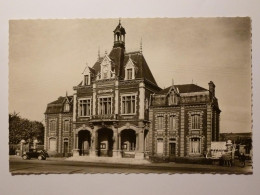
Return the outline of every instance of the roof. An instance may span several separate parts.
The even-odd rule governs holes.
[[[64,104],[66,101],[67,98],[70,103],[71,103],[73,99],[73,96],[66,96],[64,97],[60,97],[56,100],[48,104],[46,110],[45,114],[46,114],[62,113],[63,112],[63,108]],[[72,107],[71,105],[71,110],[69,111],[72,111]]]
[[[179,93],[185,93],[200,92],[208,91],[208,90],[195,84],[185,84],[181,85],[174,85],[176,89],[177,87],[179,91]],[[173,86],[169,86],[171,87],[168,87],[158,92],[157,94],[167,94],[171,88]]]
[[[127,53],[126,54],[124,49],[119,47],[114,47],[116,48],[113,48],[108,56],[112,61],[112,67],[114,68],[116,76],[122,79],[123,78],[125,77],[125,73],[124,69],[130,57],[137,69],[135,78],[137,79],[141,78],[149,81],[157,86],[157,84],[147,63],[144,57],[140,52],[141,51],[136,51]],[[100,65],[104,57],[100,57],[97,61],[92,68],[94,69],[96,73],[100,72],[101,68]]]

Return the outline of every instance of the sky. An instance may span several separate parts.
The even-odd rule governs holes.
[[[192,83],[197,84],[207,89],[209,81],[213,81],[216,86],[216,93],[221,111],[220,132],[251,132],[251,22],[249,18],[180,18],[172,19],[168,18],[154,19],[132,19],[122,18],[121,22],[126,31],[126,52],[139,50],[141,38],[144,56],[158,84],[162,88],[170,86],[174,78],[174,84],[187,84]],[[118,23],[118,19],[81,19],[65,20],[11,20],[9,24],[9,113],[17,112],[21,116],[33,120],[44,121],[44,114],[47,104],[66,94],[73,95],[73,86],[78,85],[82,79],[82,73],[86,65],[93,66],[98,56],[98,47],[102,56],[111,50],[113,45],[113,31]]]

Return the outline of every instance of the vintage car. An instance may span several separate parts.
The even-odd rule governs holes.
[[[24,153],[22,156],[22,157],[24,160],[33,158],[37,158],[39,160],[44,160],[48,157],[49,157],[47,152],[45,150],[41,150],[31,149],[29,151]]]

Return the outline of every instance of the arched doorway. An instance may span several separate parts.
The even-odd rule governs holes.
[[[121,146],[120,150],[121,149],[123,153],[123,157],[130,157],[134,158],[135,157],[136,141],[136,134],[134,130],[130,129],[126,129],[121,132]]]
[[[103,156],[112,157],[113,143],[113,131],[111,129],[105,128],[101,128],[103,129],[98,130],[98,156]]]
[[[78,143],[79,153],[81,156],[85,156],[90,154],[89,153],[91,145],[91,139],[90,132],[87,130],[83,130],[79,131],[78,135],[79,139]]]

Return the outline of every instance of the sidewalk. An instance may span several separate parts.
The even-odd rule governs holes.
[[[103,157],[95,157],[83,156],[80,156],[76,157],[70,157],[64,160],[73,161],[89,162],[94,163],[102,163],[119,164],[127,164],[144,165],[151,164],[151,162],[145,159],[126,158],[121,158]]]

